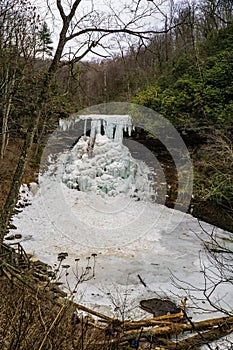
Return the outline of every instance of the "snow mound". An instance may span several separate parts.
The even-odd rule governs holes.
[[[76,189],[85,192],[90,192],[102,196],[115,197],[122,194],[137,200],[142,200],[151,201],[155,196],[153,189],[153,178],[151,169],[147,167],[144,162],[137,160],[132,157],[128,148],[121,143],[109,138],[105,135],[97,134],[94,143],[92,138],[87,136],[82,136],[71,151],[67,159],[63,176],[63,182],[71,189]]]

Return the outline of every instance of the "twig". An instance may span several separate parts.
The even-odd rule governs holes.
[[[147,288],[147,286],[145,282],[143,280],[139,274],[137,275],[142,285],[146,288]]]

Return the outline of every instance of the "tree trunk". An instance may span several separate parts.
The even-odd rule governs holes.
[[[12,89],[14,88],[15,82],[15,72],[14,70],[12,78],[9,77],[9,66],[7,69],[5,80],[5,86],[3,94],[3,111],[2,132],[1,153],[0,151],[1,158],[3,158],[5,153],[8,141],[8,121],[10,113],[12,101]]]

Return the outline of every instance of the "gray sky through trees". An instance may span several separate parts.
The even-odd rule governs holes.
[[[81,56],[88,51],[84,58],[103,58],[112,56],[122,51],[126,51],[129,46],[136,44],[143,44],[154,34],[160,31],[163,27],[165,16],[169,7],[170,1],[166,0],[161,0],[157,2],[142,0],[137,1],[133,0],[112,0],[99,0],[96,2],[89,0],[81,0],[78,6],[66,36],[67,40],[64,49],[63,59],[71,59],[76,56]],[[36,6],[41,16],[42,21],[46,21],[50,29],[54,48],[55,48],[59,39],[59,35],[62,25],[61,14],[58,9],[60,4],[64,11],[64,15],[67,16],[71,7],[76,1],[56,1],[44,0],[40,4],[36,3]]]

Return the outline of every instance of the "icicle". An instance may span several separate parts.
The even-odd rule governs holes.
[[[62,119],[59,119],[59,125],[62,130],[65,131],[66,131],[68,127],[67,123],[68,124],[66,120]]]
[[[128,135],[131,136],[132,126],[130,125],[128,125]]]
[[[86,136],[87,123],[87,119],[85,119],[84,122],[84,135]]]
[[[97,134],[101,134],[101,120],[97,120],[96,130]]]
[[[123,131],[131,133],[132,126],[131,117],[127,115],[104,115],[98,114],[100,115],[83,115],[79,117],[80,119],[85,121],[84,129],[84,133],[85,135],[86,126],[86,122],[89,118],[91,121],[91,137],[94,141],[96,134],[101,134],[101,124],[103,124],[104,132],[104,133],[110,140],[114,140],[113,139],[117,142],[121,143],[123,138]]]
[[[106,135],[109,139],[113,139],[114,129],[114,125],[110,122],[107,120],[106,123],[107,124],[106,127]]]
[[[117,124],[116,127],[114,138],[114,141],[122,143],[123,137],[123,129],[121,124]]]
[[[91,120],[91,131],[90,135],[91,139],[95,140],[94,139],[96,134],[96,120]]]

